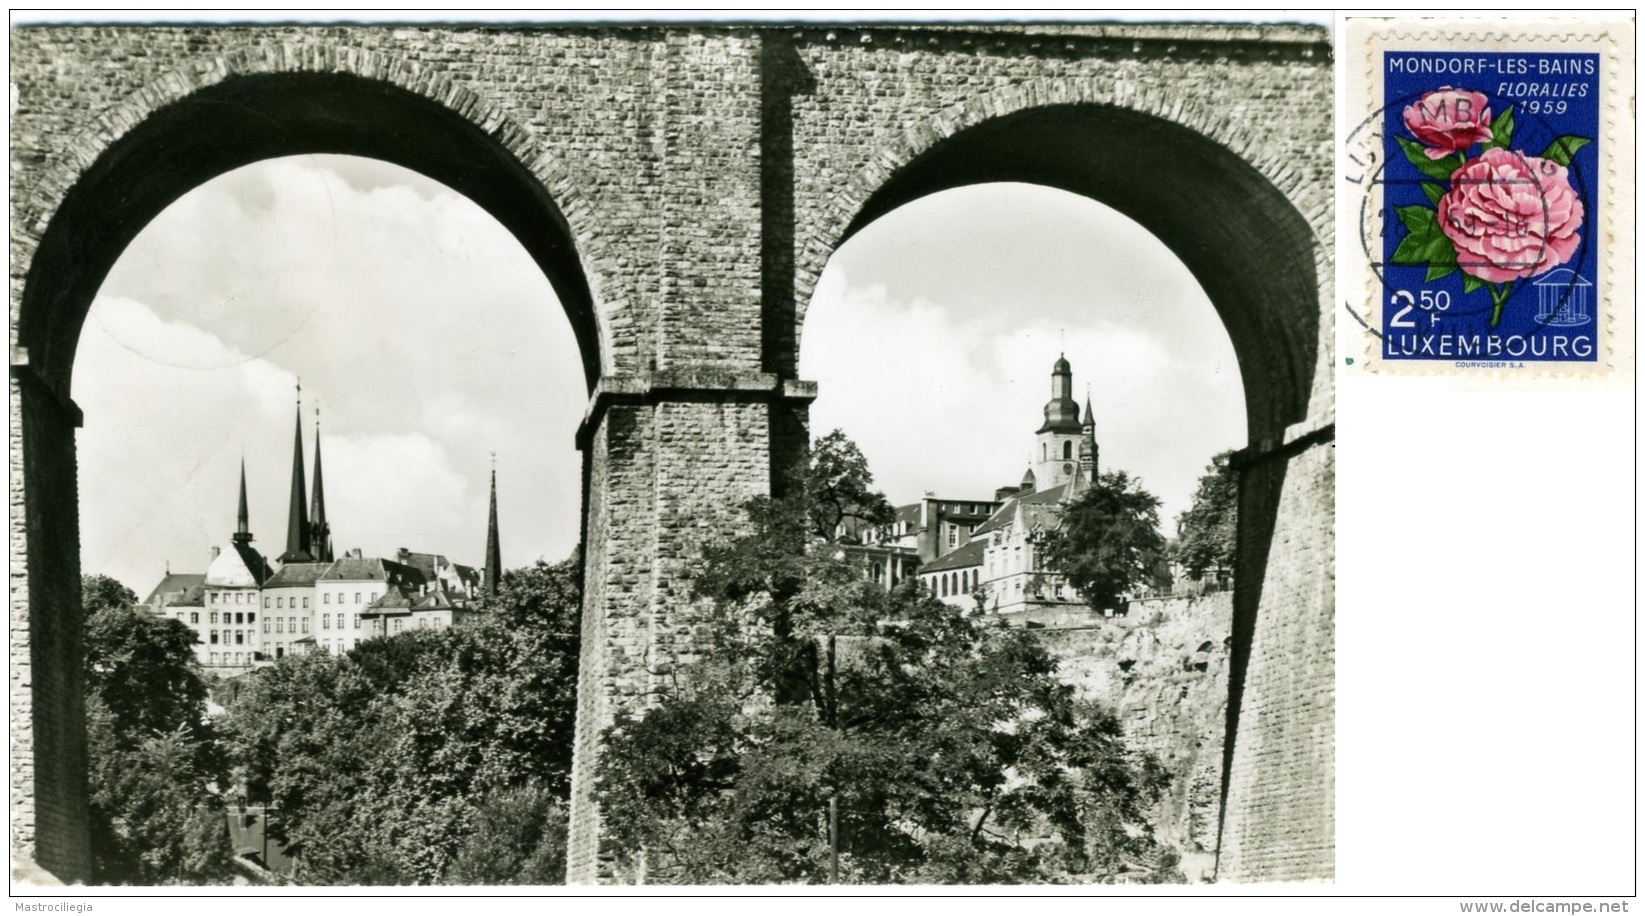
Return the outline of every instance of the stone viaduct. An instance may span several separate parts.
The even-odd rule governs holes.
[[[10,281],[10,798],[13,848],[66,881],[84,877],[88,862],[75,431],[83,419],[68,395],[78,336],[95,292],[124,246],[161,209],[204,180],[265,157],[334,152],[386,159],[441,181],[483,206],[521,241],[555,286],[581,347],[589,397],[578,443],[584,454],[585,601],[570,870],[572,881],[600,881],[599,824],[591,778],[600,729],[618,708],[640,703],[690,628],[685,599],[698,546],[730,526],[742,498],[767,491],[804,452],[813,384],[795,377],[808,300],[832,251],[861,227],[908,201],[952,187],[987,181],[1035,182],[1086,195],[1124,212],[1163,239],[1205,287],[1236,349],[1245,386],[1250,446],[1241,454],[1241,518],[1219,878],[1226,881],[1328,879],[1334,875],[1334,582],[1332,322],[1332,74],[1325,30],[1284,26],[805,26],[791,27],[43,27],[12,30]]]

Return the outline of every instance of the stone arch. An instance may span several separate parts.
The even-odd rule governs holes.
[[[262,159],[306,153],[337,153],[382,159],[434,178],[475,201],[509,230],[545,272],[562,302],[581,350],[588,388],[610,369],[609,321],[600,305],[626,300],[613,273],[599,268],[610,261],[604,237],[585,226],[591,209],[559,161],[541,150],[536,137],[484,97],[434,69],[369,50],[326,43],[255,46],[196,61],[154,79],[110,109],[92,117],[90,126],[63,146],[63,156],[30,178],[30,191],[16,221],[23,234],[13,239],[13,271],[26,264],[27,274],[20,302],[14,300],[14,344],[26,348],[32,373],[66,399],[78,332],[91,298],[128,241],[178,196],[219,174]]]
[[[1104,202],[1157,235],[1203,286],[1234,346],[1244,386],[1249,446],[1234,458],[1240,473],[1239,519],[1217,874],[1220,880],[1315,878],[1333,873],[1334,602],[1331,596],[1334,407],[1331,376],[1332,212],[1329,116],[1293,126],[1285,136],[1257,135],[1225,112],[1140,82],[1059,79],[1018,84],[980,95],[882,135],[884,142],[865,151],[859,171],[825,201],[796,235],[792,350],[771,361],[791,372],[797,362],[805,314],[821,272],[837,248],[870,222],[925,195],[973,184],[1017,181],[1054,187]]]
[[[306,153],[350,154],[389,161],[438,180],[480,205],[516,237],[553,283],[576,337],[589,391],[610,368],[609,328],[601,304],[622,299],[621,292],[598,285],[607,256],[601,238],[582,224],[591,211],[558,163],[540,151],[537,138],[480,95],[433,69],[370,51],[321,41],[254,45],[221,56],[201,58],[153,79],[107,111],[89,115],[86,130],[53,146],[59,158],[35,165],[24,183],[28,197],[14,203],[11,254],[11,459],[14,499],[23,494],[12,520],[12,845],[62,880],[84,880],[90,869],[81,659],[83,654],[75,432],[82,418],[69,397],[79,336],[93,299],[111,267],[139,231],[182,194],[220,174],[263,159]]]
[[[1286,426],[1329,410],[1328,335],[1321,329],[1321,315],[1329,313],[1332,202],[1326,180],[1311,167],[1330,169],[1329,131],[1321,131],[1319,150],[1278,143],[1247,129],[1228,112],[1159,88],[1125,81],[1059,80],[1026,82],[977,95],[887,135],[840,191],[828,198],[818,218],[796,244],[794,357],[797,361],[806,310],[821,274],[834,251],[863,227],[905,203],[936,192],[976,183],[1014,181],[1047,185],[1097,199],[1127,215],[1161,238],[1204,286],[1233,339],[1245,380],[1251,442],[1283,436]],[[1218,200],[1190,211],[1186,194],[1216,189]],[[1283,260],[1287,274],[1263,279],[1264,268]],[[1228,252],[1261,252],[1238,266]],[[1199,214],[1219,213],[1225,223],[1211,227]],[[1114,152],[1119,140],[1132,141],[1127,153]],[[1283,302],[1282,314],[1262,303]],[[1100,171],[1124,163],[1105,179]],[[1295,163],[1299,150],[1308,163]]]

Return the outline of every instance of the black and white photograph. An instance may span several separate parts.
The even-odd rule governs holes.
[[[1354,789],[1356,820],[1339,822],[1339,762],[1356,773],[1438,748],[1398,737],[1369,756],[1338,740],[1338,698],[1363,710],[1385,687],[1362,670],[1338,684],[1338,520],[1387,518],[1417,530],[1426,476],[1384,490],[1337,475],[1337,388],[1375,392],[1408,420],[1424,400],[1355,364],[1362,333],[1342,277],[1341,89],[1346,62],[1332,15],[1262,13],[1173,21],[767,18],[304,21],[304,17],[14,18],[10,34],[10,826],[13,893],[398,893],[429,885],[535,895],[612,889],[1053,886],[1106,895],[1532,893],[1529,889],[1403,874],[1383,842],[1367,869],[1349,832],[1451,830],[1466,845],[1465,813],[1422,824],[1407,801]],[[1421,632],[1440,598],[1403,599],[1393,583],[1342,594],[1353,621]],[[1611,832],[1585,883],[1567,895],[1632,894]],[[1424,727],[1450,704],[1415,676],[1383,695]],[[1402,560],[1379,534],[1377,553],[1343,553],[1345,579],[1398,578]],[[1381,438],[1345,469],[1397,466],[1424,446]],[[1614,766],[1594,778],[1613,795],[1628,787]],[[1616,641],[1603,657],[1627,665],[1634,644]],[[1626,603],[1611,574],[1588,583]]]

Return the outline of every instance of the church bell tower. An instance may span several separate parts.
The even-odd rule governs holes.
[[[1072,398],[1072,365],[1060,354],[1052,370],[1052,396],[1044,408],[1044,422],[1036,434],[1034,474],[1038,489],[1044,490],[1067,483],[1074,478],[1081,465],[1081,448],[1084,430],[1078,405]]]

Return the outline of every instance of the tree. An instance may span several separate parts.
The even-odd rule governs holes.
[[[814,535],[824,540],[835,540],[843,522],[850,520],[869,526],[883,525],[891,520],[893,511],[883,494],[872,489],[873,479],[859,447],[837,428],[814,443],[807,463],[801,472],[799,489],[804,495]]]
[[[313,654],[289,657],[246,677],[223,722],[238,776],[250,798],[271,803],[282,813],[272,832],[299,864],[299,878],[305,882],[338,884],[541,883],[564,878],[549,862],[557,845],[563,859],[564,805],[554,802],[568,795],[579,646],[579,560],[507,572],[496,596],[483,600],[472,616],[447,630],[418,630],[367,640],[345,655]]]
[[[1004,627],[996,617],[959,614],[909,582],[889,593],[863,579],[816,520],[806,492],[787,499],[750,501],[745,534],[708,550],[697,587],[708,621],[698,632],[698,661],[676,674],[648,711],[620,715],[606,733],[598,786],[604,840],[619,869],[650,882],[823,882],[838,879],[871,883],[1000,882],[1066,879],[1075,874],[1114,875],[1125,863],[1152,862],[1171,873],[1148,828],[1145,812],[1163,789],[1163,771],[1123,746],[1113,715],[1077,700],[1055,676],[1057,666],[1028,630]]]
[[[464,885],[556,885],[564,883],[567,848],[567,813],[564,798],[534,783],[494,792],[479,803],[475,826],[458,851],[445,877],[446,883]]]
[[[1059,526],[1046,532],[1042,548],[1048,565],[1063,575],[1093,608],[1114,607],[1124,595],[1147,581],[1155,562],[1163,555],[1164,539],[1160,533],[1158,517],[1159,499],[1143,490],[1139,482],[1122,471],[1104,473],[1063,510]]]
[[[137,604],[139,599],[136,593],[112,577],[99,574],[89,574],[82,577],[82,609],[87,619],[105,608],[120,608],[131,607]]]
[[[230,879],[227,827],[222,800],[209,787],[224,782],[224,763],[206,714],[206,686],[194,653],[195,634],[180,622],[162,618],[117,601],[102,603],[87,623],[85,649],[88,761],[94,878],[101,883],[225,883]],[[120,598],[106,577],[86,577],[99,582],[98,594]]]
[[[99,696],[113,718],[114,732],[128,742],[203,724],[207,693],[205,680],[195,655],[196,633],[184,624],[127,605],[105,607],[90,617],[86,625],[84,675],[88,691]]]
[[[1174,559],[1184,567],[1193,579],[1200,579],[1207,570],[1232,568],[1237,544],[1238,496],[1238,477],[1231,463],[1232,451],[1225,451],[1215,456],[1201,478],[1191,507],[1179,516],[1177,522],[1178,537],[1174,551]]]

